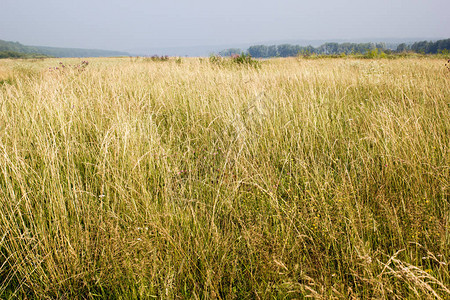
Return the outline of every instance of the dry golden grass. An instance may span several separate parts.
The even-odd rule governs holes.
[[[442,59],[361,60],[353,59],[275,59],[262,62],[261,68],[212,64],[206,59],[187,59],[156,62],[140,58],[118,58],[110,59],[90,59],[87,67],[78,67],[79,59],[63,59],[64,68],[55,60],[0,60],[0,249],[0,298],[220,298],[357,298],[396,299],[449,297],[450,216],[449,211],[450,75]]]

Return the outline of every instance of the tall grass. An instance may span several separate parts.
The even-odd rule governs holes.
[[[3,60],[0,64],[0,154],[0,298],[202,298],[233,299],[304,298],[446,298],[450,297],[450,213],[449,201],[450,155],[450,75],[444,66],[445,61],[436,59],[370,60],[342,59],[275,59],[263,62],[258,69],[243,66],[219,67],[204,59],[157,62],[135,59],[91,59],[84,70],[69,67],[57,70],[58,61],[50,59],[35,62]],[[75,60],[64,60],[66,65],[79,63]]]

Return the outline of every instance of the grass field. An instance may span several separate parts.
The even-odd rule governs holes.
[[[330,299],[450,299],[450,74],[443,59],[360,60],[356,59],[274,59],[261,62],[260,68],[212,63],[206,58],[157,61],[141,58],[103,58],[80,65],[81,59],[63,59],[64,68],[57,60],[0,60],[0,298],[97,299],[299,299],[307,297]]]

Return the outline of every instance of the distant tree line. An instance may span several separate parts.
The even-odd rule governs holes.
[[[315,55],[358,54],[363,54],[374,50],[381,51],[388,53],[405,52],[409,51],[427,54],[435,54],[450,50],[450,39],[446,39],[433,42],[423,41],[415,43],[411,45],[403,44],[398,45],[396,49],[388,49],[385,43],[326,43],[318,47],[293,45],[289,44],[273,45],[255,45],[248,48],[246,52],[253,57],[258,58],[283,57],[289,57],[296,56],[300,54],[308,55],[317,54]],[[231,48],[221,51],[219,54],[223,56],[230,56],[241,53],[240,49]]]
[[[229,48],[231,49],[227,49],[219,52],[219,55],[222,56],[227,56],[240,55],[243,51],[241,49],[237,48]]]
[[[3,58],[26,58],[27,56],[27,54],[17,52],[13,51],[0,51],[0,59]]]
[[[42,58],[51,57],[49,56],[36,53],[32,53],[28,54],[29,53],[23,53],[12,51],[0,51],[0,59],[7,58]]]
[[[344,54],[359,53],[363,53],[373,49],[386,50],[386,45],[383,43],[373,44],[375,43],[358,43],[360,44],[352,43],[326,43],[318,47],[293,45],[289,44],[275,45],[268,46],[262,45],[257,45],[249,47],[247,51],[253,57],[267,58],[270,57],[288,57],[295,56],[299,54],[317,54],[322,55],[337,54],[346,53]]]
[[[68,48],[44,47],[36,46],[26,46],[21,44],[17,42],[12,42],[0,40],[0,53],[13,53],[32,54],[44,56],[61,57],[91,57],[124,56],[128,56],[129,54],[125,52],[112,51],[104,50],[88,49]],[[15,57],[14,55],[9,57]]]
[[[439,40],[435,42],[431,42],[425,41],[417,42],[411,45],[410,50],[418,53],[433,54],[439,53],[447,51],[450,51],[450,39],[446,39],[442,40]]]

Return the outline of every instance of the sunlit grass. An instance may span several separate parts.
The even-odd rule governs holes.
[[[0,121],[0,296],[4,298],[26,297],[47,298],[259,298],[300,298],[308,296],[319,298],[448,298],[450,241],[449,188],[450,74],[440,59],[361,60],[351,59],[275,59],[262,62],[260,68],[228,65],[221,67],[203,59],[156,61],[132,58],[90,59],[86,69],[60,68],[59,60],[4,60],[0,63]],[[64,65],[78,65],[81,59],[64,59]]]

